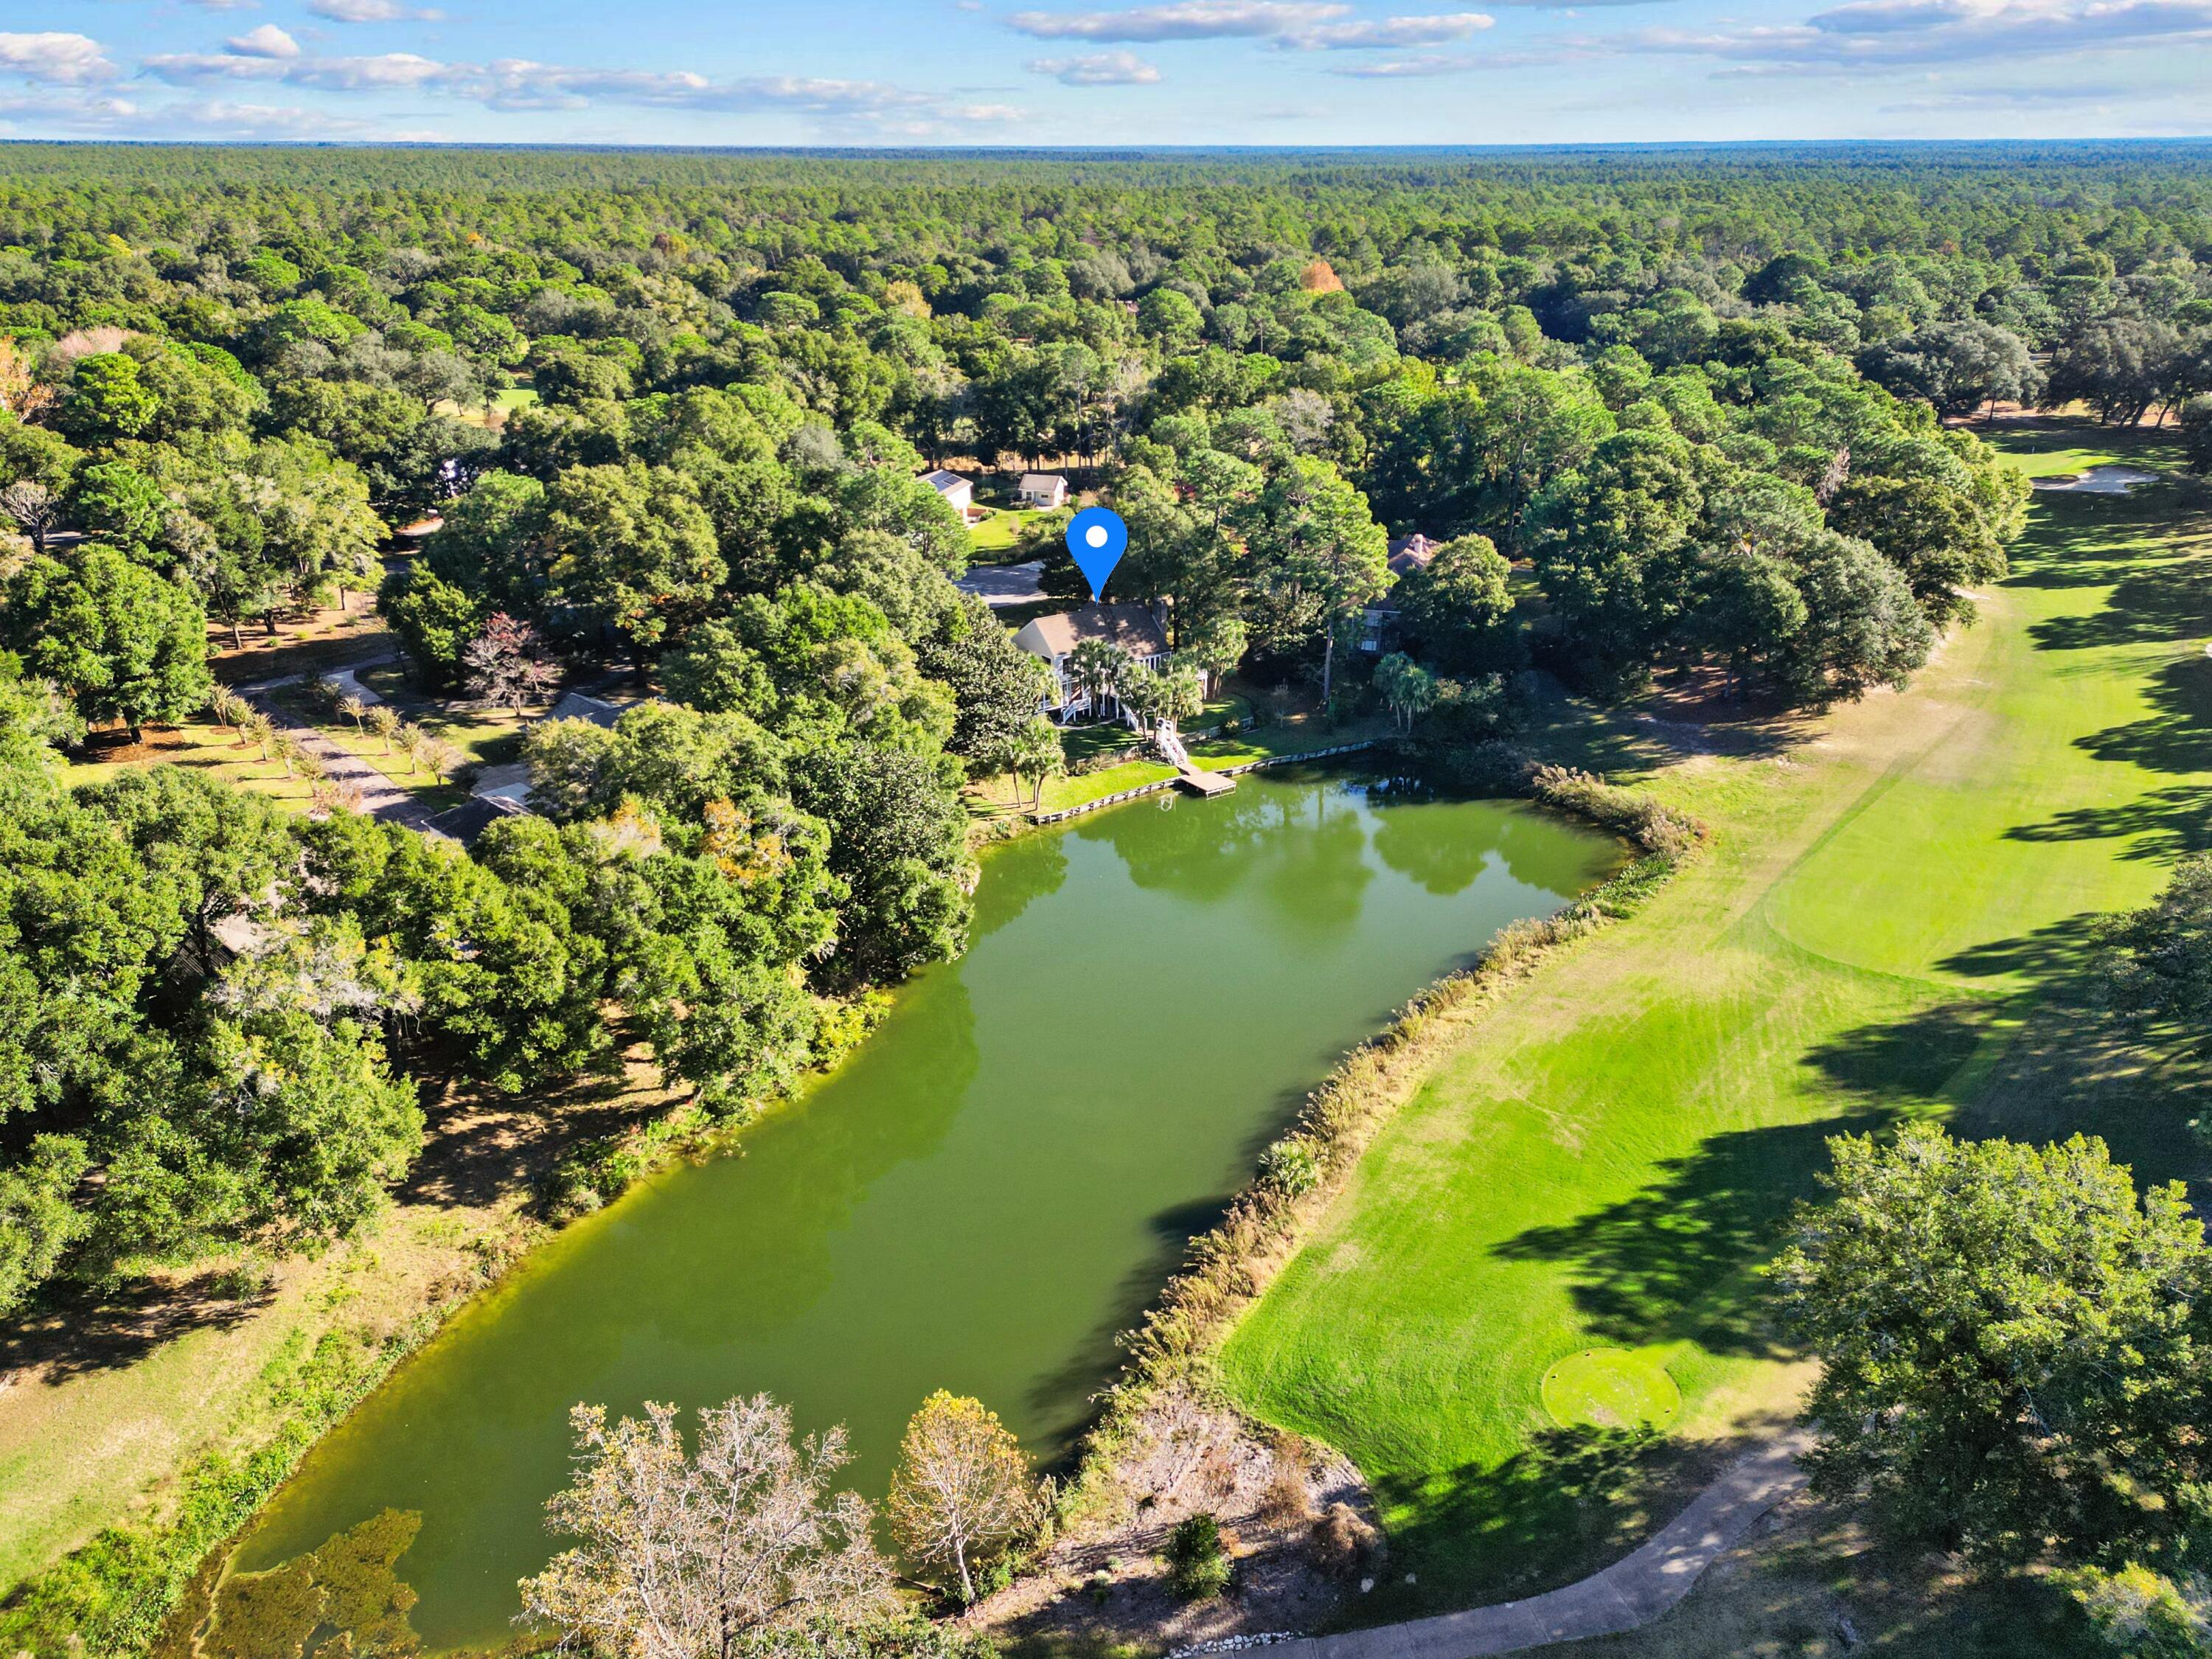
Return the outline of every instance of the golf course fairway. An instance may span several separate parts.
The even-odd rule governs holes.
[[[1788,1419],[1809,1373],[1772,1328],[1759,1271],[1794,1201],[1815,1193],[1827,1136],[1937,1114],[1962,1131],[2044,1139],[2080,1129],[2103,1135],[2143,1179],[2200,1173],[2179,1104],[2130,1054],[2070,1012],[2094,917],[2148,901],[2177,854],[2202,845],[2212,802],[2212,519],[2180,483],[2157,483],[2125,495],[2039,495],[2008,579],[1978,596],[1978,624],[1950,634],[1911,689],[1753,736],[1620,717],[1605,730],[1541,733],[1535,746],[1646,785],[1711,827],[1709,850],[1636,915],[1566,952],[1480,1017],[1385,1131],[1310,1240],[1224,1344],[1219,1370],[1232,1399],[1254,1415],[1342,1448],[1371,1481],[1392,1547],[1389,1571],[1358,1609],[1362,1623],[1507,1598],[1567,1582],[1633,1547],[1743,1442]],[[1662,1436],[1554,1425],[1540,1383],[1562,1355],[1624,1348],[1662,1364],[1682,1394],[1681,1414]],[[2155,443],[2134,442],[2121,459],[2172,465]],[[2085,427],[2074,441],[2106,457],[2111,440]],[[2016,445],[2029,471],[2048,429]]]

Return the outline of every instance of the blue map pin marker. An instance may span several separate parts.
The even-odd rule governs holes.
[[[1128,536],[1127,526],[1118,514],[1103,507],[1091,507],[1077,513],[1067,527],[1066,541],[1077,565],[1091,586],[1095,602],[1102,598],[1104,586],[1126,550]]]

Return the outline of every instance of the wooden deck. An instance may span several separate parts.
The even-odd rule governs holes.
[[[1231,792],[1236,786],[1233,779],[1218,773],[1206,771],[1186,766],[1179,774],[1176,781],[1197,795],[1209,797]]]

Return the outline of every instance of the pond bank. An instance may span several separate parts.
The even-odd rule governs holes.
[[[1255,1629],[1310,1629],[1325,1620],[1383,1556],[1371,1500],[1349,1462],[1328,1449],[1253,1422],[1223,1402],[1210,1362],[1239,1315],[1258,1300],[1352,1175],[1364,1151],[1442,1055],[1463,1041],[1488,1005],[1556,954],[1633,911],[1696,854],[1702,828],[1652,798],[1564,768],[1537,766],[1499,744],[1469,769],[1514,780],[1539,803],[1623,836],[1643,856],[1560,912],[1504,929],[1469,967],[1448,974],[1412,1000],[1380,1034],[1352,1049],[1308,1101],[1214,1229],[1187,1247],[1183,1267],[1118,1344],[1131,1354],[1060,1505],[1061,1535],[1018,1582],[968,1615],[972,1624],[1023,1644],[1173,1646]],[[1202,1510],[1225,1522],[1242,1587],[1237,1602],[1191,1606],[1167,1591],[1157,1554],[1176,1522]]]
[[[539,1511],[566,1468],[565,1412],[579,1398],[633,1412],[648,1396],[691,1407],[763,1389],[794,1405],[802,1429],[848,1425],[861,1491],[879,1493],[904,1419],[934,1386],[981,1396],[1048,1462],[1064,1455],[1114,1364],[1113,1334],[1129,1322],[1312,1084],[1412,992],[1516,920],[1550,914],[1618,863],[1618,845],[1521,804],[1470,800],[1318,769],[1261,774],[1233,796],[1106,814],[1012,841],[988,855],[972,949],[904,987],[877,1036],[842,1071],[747,1133],[744,1156],[676,1169],[565,1233],[469,1310],[321,1446],[245,1547],[241,1571],[292,1559],[386,1509],[421,1515],[421,1530],[396,1571],[420,1599],[413,1620],[427,1646],[454,1648],[504,1638],[516,1580],[550,1553]]]

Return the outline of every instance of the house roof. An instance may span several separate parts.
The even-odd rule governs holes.
[[[1164,653],[1169,648],[1164,634],[1151,613],[1139,605],[1092,604],[1071,611],[1036,617],[1015,635],[1016,645],[1040,657],[1054,658],[1065,655],[1086,639],[1109,640],[1140,658]]]
[[[550,720],[583,719],[604,727],[612,727],[629,705],[620,705],[573,691],[563,693],[544,718]]]
[[[1048,490],[1055,487],[1066,489],[1068,482],[1063,475],[1039,473],[1024,473],[1020,478],[1019,488],[1022,491]]]
[[[507,798],[497,795],[472,797],[468,802],[428,818],[426,828],[431,832],[471,847],[487,827],[501,819],[522,813],[526,809]]]
[[[1388,545],[1389,568],[1394,575],[1402,576],[1425,567],[1441,550],[1442,544],[1418,532],[1412,535],[1390,540]]]
[[[943,469],[938,469],[924,474],[922,481],[941,494],[957,487],[971,487],[971,482],[959,475]]]
[[[512,799],[520,803],[526,803],[530,782],[530,769],[524,762],[479,768],[471,787],[471,794],[477,797],[497,795]]]

